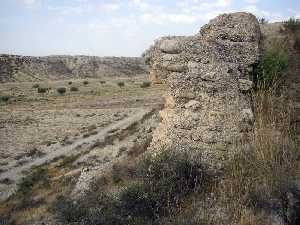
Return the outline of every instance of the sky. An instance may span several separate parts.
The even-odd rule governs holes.
[[[300,18],[300,0],[0,0],[0,54],[14,54],[38,56],[53,55],[84,55],[107,56],[140,56],[158,37],[169,35],[193,35],[199,31],[200,27],[219,14],[238,11],[244,11],[251,12],[259,17],[263,17],[272,22],[285,20],[291,17]]]

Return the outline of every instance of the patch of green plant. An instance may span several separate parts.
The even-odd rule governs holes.
[[[11,98],[11,96],[7,95],[2,95],[4,96],[0,96],[0,101],[3,102],[8,102]]]
[[[34,88],[35,88],[35,89],[40,87],[40,84],[35,84],[31,87]]]
[[[85,80],[84,82],[83,80],[83,83],[84,85],[88,85],[89,83],[89,82]]]
[[[39,185],[43,187],[47,187],[47,189],[50,185],[50,177],[48,172],[48,168],[42,167],[37,167],[32,170],[30,174],[23,178],[22,179],[20,183],[18,185],[18,194],[19,194],[24,197],[31,194],[32,190],[35,185]]]
[[[72,83],[74,82],[70,81],[69,80],[68,85],[72,85]]]
[[[148,187],[147,193],[156,204],[155,207],[158,212],[164,212],[169,206],[173,206],[180,201],[182,197],[188,194],[199,190],[204,179],[204,174],[199,159],[196,160],[189,157],[188,153],[180,153],[175,151],[167,150],[158,155],[145,158],[140,165],[138,171],[138,175],[142,181],[145,187]]]
[[[46,93],[49,89],[46,87],[38,87],[37,90],[38,93]]]
[[[71,93],[72,92],[76,92],[80,90],[79,89],[78,87],[74,87],[74,86],[70,88]]]
[[[299,19],[291,18],[290,19],[284,22],[284,24],[285,28],[293,32],[295,32],[300,30],[300,21]]]
[[[64,87],[59,87],[58,89],[57,87],[57,92],[61,95],[65,94],[66,92],[66,88]]]
[[[107,82],[103,80],[100,81],[101,84],[105,84]]]
[[[125,85],[126,84],[122,81],[118,81],[120,82],[117,82],[117,85],[120,87],[124,87]]]
[[[144,81],[141,85],[140,87],[142,88],[146,88],[151,86],[151,82],[149,81]]]
[[[80,200],[76,202],[70,199],[60,195],[54,203],[52,208],[55,213],[58,220],[65,224],[76,224],[89,225],[93,224],[102,225],[122,225],[129,224],[124,222],[128,219],[126,218],[122,218],[120,214],[120,208],[118,200],[108,195],[102,193],[96,192],[88,193],[85,198]]]
[[[294,46],[296,49],[300,49],[300,19],[290,18],[289,20],[284,22],[284,27],[289,31],[293,33],[294,37],[294,42],[295,40]]]
[[[63,168],[69,166],[78,159],[79,155],[72,155],[68,156],[65,156],[62,160],[62,161],[59,165],[59,167]]]
[[[268,20],[266,18],[262,17],[258,19],[259,23],[263,25],[268,23]]]
[[[286,71],[288,67],[288,51],[285,43],[281,41],[277,40],[273,40],[270,45],[270,46],[266,48],[263,52],[262,57],[258,65],[255,69],[254,72],[257,79],[257,82],[259,86],[265,89],[268,89],[272,87],[278,86],[282,81],[284,74]]]
[[[204,180],[204,175],[199,161],[191,158],[187,154],[170,151],[166,151],[158,155],[145,157],[136,169],[138,171],[135,176],[135,181],[124,187],[116,194],[111,194],[100,192],[101,188],[96,191],[88,193],[84,198],[74,202],[66,198],[59,199],[54,206],[56,214],[61,222],[73,224],[91,224],[108,225],[112,224],[125,225],[138,225],[142,224],[155,225],[159,225],[159,219],[163,217],[168,216],[171,211],[179,205],[183,198],[192,193],[199,191],[200,187]]]

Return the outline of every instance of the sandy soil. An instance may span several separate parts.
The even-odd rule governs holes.
[[[88,84],[83,84],[83,80],[72,80],[71,86],[68,81],[58,81],[39,83],[40,86],[52,88],[46,93],[38,93],[36,88],[31,87],[37,83],[9,83],[0,85],[0,96],[11,95],[9,102],[0,102],[0,175],[1,181],[5,180],[4,175],[9,175],[14,185],[16,184],[24,169],[29,169],[34,165],[39,165],[48,161],[55,157],[62,156],[74,149],[85,151],[88,148],[81,148],[82,144],[90,144],[96,140],[100,139],[108,133],[110,128],[117,130],[125,124],[129,125],[135,122],[136,118],[142,119],[139,116],[163,103],[163,86],[152,86],[148,88],[141,88],[141,84],[145,78],[132,80],[124,79],[125,87],[119,87],[117,83],[121,80],[112,80],[104,82],[101,80],[88,80]],[[56,90],[59,87],[67,87],[67,92],[63,95],[58,94]],[[71,92],[69,88],[74,85],[79,88],[79,92]],[[2,182],[1,189],[6,190],[8,186]]]

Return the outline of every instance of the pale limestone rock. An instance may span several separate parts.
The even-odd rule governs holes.
[[[161,122],[155,132],[151,145],[153,152],[160,151],[169,148],[182,150],[186,149],[201,153],[204,163],[210,171],[219,171],[233,151],[232,145],[237,142],[247,140],[247,136],[251,135],[254,119],[251,107],[251,100],[246,92],[252,88],[252,83],[249,79],[249,72],[252,66],[256,64],[260,55],[260,30],[258,22],[253,14],[245,13],[233,13],[231,14],[223,14],[212,20],[200,30],[199,35],[184,37],[164,37],[159,39],[144,54],[147,63],[150,67],[150,71],[155,71],[155,79],[166,84],[167,88],[165,109],[161,112]],[[225,146],[221,152],[217,146]]]
[[[180,43],[178,40],[165,40],[161,42],[160,46],[159,46],[161,51],[165,53],[176,54],[180,53],[181,52]]]
[[[251,80],[243,79],[239,79],[239,86],[240,90],[244,91],[248,91],[252,89],[253,85],[253,82]]]

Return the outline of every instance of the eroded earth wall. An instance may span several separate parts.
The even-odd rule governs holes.
[[[182,37],[164,37],[156,41],[154,45],[144,53],[145,62],[150,66],[150,78],[157,83],[161,82],[167,84],[167,92],[165,98],[165,108],[160,113],[161,123],[155,132],[151,147],[154,152],[170,148],[183,150],[184,149],[200,151],[204,160],[209,168],[217,170],[222,167],[224,160],[231,155],[232,147],[237,141],[246,144],[253,127],[254,119],[249,92],[252,87],[250,76],[252,69],[259,59],[260,53],[260,27],[255,16],[248,13],[233,13],[220,15],[201,28],[200,32],[194,36]]]

